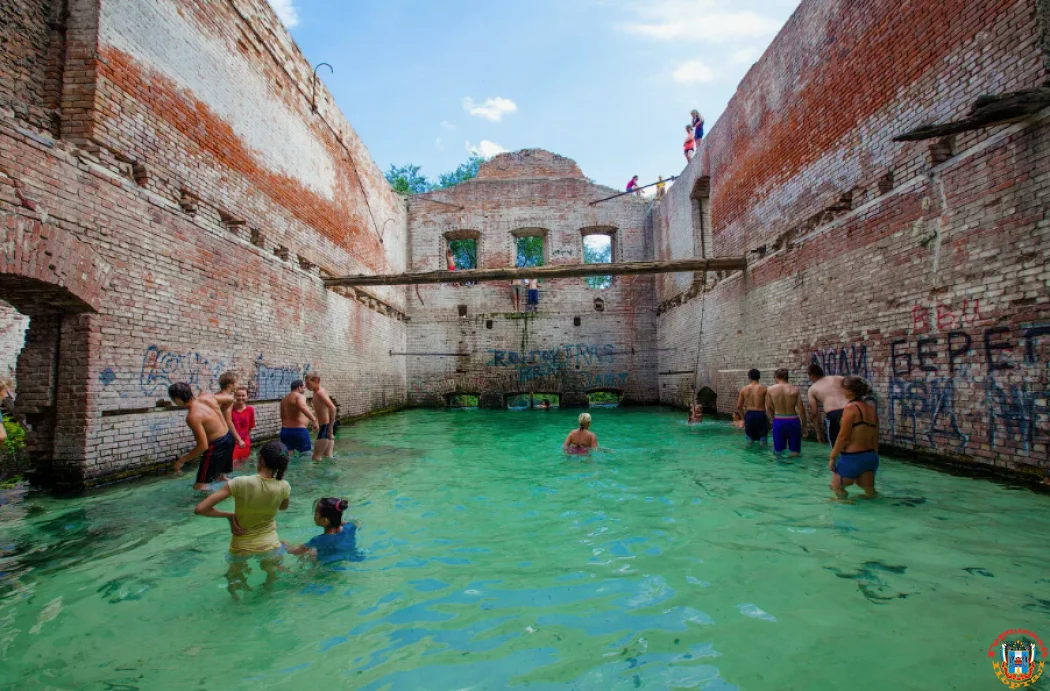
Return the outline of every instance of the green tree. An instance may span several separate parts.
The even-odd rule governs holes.
[[[477,268],[477,242],[473,239],[450,240],[449,246],[453,254],[457,269],[462,270],[474,269]]]
[[[542,266],[544,263],[544,248],[542,236],[523,236],[516,239],[517,255],[516,266],[520,268],[526,268]]]
[[[437,189],[448,188],[466,181],[475,178],[481,165],[485,160],[481,156],[474,154],[467,161],[459,165],[454,171],[440,175],[436,187]]]
[[[610,263],[612,259],[612,245],[611,238],[606,235],[590,235],[584,238],[583,248],[584,254],[584,263],[588,264],[599,263]],[[590,276],[585,278],[587,285],[594,289],[605,289],[612,286],[612,276]]]
[[[433,190],[434,186],[425,176],[420,174],[420,166],[408,164],[399,167],[392,165],[384,175],[396,193],[408,195],[420,194]]]

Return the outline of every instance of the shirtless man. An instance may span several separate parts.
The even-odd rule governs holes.
[[[767,387],[759,383],[761,375],[759,369],[751,369],[748,374],[750,383],[741,390],[738,398],[737,411],[743,417],[745,434],[749,444],[756,442],[767,443],[768,429],[769,425],[766,410]]]
[[[700,404],[694,403],[690,407],[688,422],[690,424],[697,424],[702,423],[703,417],[703,408]]]
[[[221,390],[215,396],[216,401],[219,403],[221,410],[238,448],[243,448],[245,444],[244,440],[240,436],[232,420],[232,411],[236,396],[238,378],[238,374],[232,371],[228,371],[220,375],[218,382]]]
[[[848,401],[843,386],[843,376],[825,376],[824,371],[818,364],[814,363],[809,366],[808,373],[811,383],[807,393],[811,416],[820,442],[827,440],[830,446],[834,447],[840,429],[843,411]],[[820,421],[818,404],[822,405],[824,412],[824,421],[822,425]]]
[[[319,374],[312,373],[306,376],[306,388],[313,393],[312,402],[318,425],[318,432],[312,460],[316,461],[325,458],[332,458],[334,454],[334,423],[336,419],[336,406],[329,396],[327,391],[321,386],[321,378]]]
[[[308,453],[312,450],[312,446],[309,434],[310,427],[317,424],[317,419],[304,397],[305,386],[303,380],[296,380],[291,383],[290,393],[283,398],[280,405],[280,411],[282,427],[280,431],[280,440],[290,452]]]
[[[789,370],[781,368],[774,373],[776,384],[768,389],[767,404],[767,413],[774,418],[772,430],[775,455],[779,455],[789,448],[791,457],[800,456],[803,433],[807,426],[806,412],[799,388],[789,383]]]
[[[186,421],[194,436],[196,444],[191,451],[175,460],[175,471],[180,472],[183,464],[200,456],[201,457],[193,489],[198,490],[207,490],[209,485],[217,480],[226,481],[225,470],[232,467],[232,458],[235,442],[215,396],[206,392],[196,397],[188,383],[175,383],[168,387],[169,397],[176,406],[188,410]]]

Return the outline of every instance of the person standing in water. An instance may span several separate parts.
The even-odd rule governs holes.
[[[844,378],[840,376],[825,376],[824,370],[815,362],[808,367],[808,375],[811,382],[807,395],[810,407],[810,411],[819,442],[824,442],[826,438],[830,446],[834,447],[838,436],[844,408],[848,402],[843,385]],[[824,425],[820,424],[818,404],[824,408]]]
[[[751,369],[748,374],[749,384],[741,390],[738,398],[737,409],[744,421],[745,435],[749,444],[756,442],[767,443],[768,431],[769,424],[766,412],[767,406],[766,401],[767,387],[759,383],[761,376],[759,369]]]
[[[313,449],[309,434],[309,426],[317,424],[317,420],[304,395],[305,385],[302,380],[296,380],[291,383],[289,394],[282,399],[280,406],[280,413],[282,426],[280,432],[280,440],[290,452],[309,453]]]
[[[703,418],[703,407],[697,403],[693,403],[690,407],[690,411],[688,421],[689,424],[698,424],[702,422]]]
[[[879,466],[878,449],[878,415],[876,407],[864,400],[870,393],[870,387],[864,379],[856,376],[847,376],[842,383],[848,403],[843,409],[841,428],[829,457],[829,469],[834,473],[830,487],[838,498],[845,499],[850,495],[844,488],[855,484],[863,489],[866,497],[876,497],[875,474]]]
[[[568,453],[573,454],[585,454],[598,447],[597,439],[595,434],[589,430],[592,420],[591,414],[585,412],[580,414],[578,420],[579,424],[579,428],[569,433],[563,445],[564,450]]]
[[[786,449],[790,449],[790,456],[800,456],[802,437],[807,424],[805,407],[802,401],[800,389],[789,383],[789,370],[783,368],[776,370],[774,375],[776,383],[767,390],[767,414],[773,417],[772,435],[775,455],[783,454]]]
[[[268,588],[275,582],[284,551],[278,536],[275,518],[278,511],[285,511],[289,505],[290,485],[283,478],[289,463],[288,451],[279,441],[270,441],[260,449],[256,475],[235,477],[198,504],[193,512],[198,515],[229,520],[232,536],[229,549],[227,579],[229,593],[237,600],[239,591],[252,589],[247,585],[247,576],[250,571],[248,564],[252,558],[258,558],[262,569],[267,575],[264,586]],[[220,511],[214,507],[229,497],[234,497],[234,512]]]
[[[256,425],[255,408],[247,405],[248,391],[246,387],[240,386],[234,392],[235,401],[231,411],[231,417],[234,430],[245,445],[237,447],[234,451],[233,458],[234,462],[243,461],[249,458],[251,453],[251,433]]]
[[[226,470],[233,467],[233,452],[236,444],[214,395],[203,393],[195,397],[189,384],[181,382],[170,385],[168,391],[169,397],[176,407],[188,409],[186,422],[194,436],[196,444],[191,451],[175,459],[174,470],[179,473],[185,463],[201,456],[193,490],[207,490],[209,484],[217,480],[226,481]]]
[[[343,513],[349,506],[348,500],[330,497],[323,497],[316,502],[314,509],[314,523],[325,531],[320,535],[316,536],[303,545],[292,546],[285,542],[281,543],[289,553],[294,555],[311,557],[323,564],[331,564],[343,561],[356,561],[360,559],[356,547],[356,532],[358,528],[357,520],[344,521]]]
[[[228,426],[234,438],[237,447],[243,447],[245,443],[233,423],[232,416],[232,409],[235,403],[237,385],[238,381],[238,374],[232,371],[228,371],[220,375],[218,382],[220,387],[220,391],[215,396]]]
[[[326,458],[332,458],[334,454],[334,423],[336,419],[336,407],[329,396],[327,391],[321,386],[321,376],[315,372],[306,376],[306,386],[313,394],[312,402],[318,426],[315,448],[313,453],[312,460],[317,461]]]

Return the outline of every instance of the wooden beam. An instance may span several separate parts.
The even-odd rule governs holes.
[[[516,268],[480,269],[457,271],[440,270],[436,271],[387,275],[363,275],[327,278],[323,281],[327,287],[349,286],[406,285],[502,281],[534,278],[539,279],[552,279],[594,276],[627,275],[744,270],[748,265],[745,257],[722,258],[618,263],[557,265],[526,268]]]
[[[894,141],[917,141],[956,134],[981,128],[1012,123],[1025,119],[1050,105],[1050,88],[1043,87],[1031,90],[1008,93],[997,96],[983,96],[977,99],[966,118],[950,123],[923,125],[893,138]]]

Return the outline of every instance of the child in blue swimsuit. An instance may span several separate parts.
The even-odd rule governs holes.
[[[303,545],[293,546],[282,543],[289,554],[312,557],[323,564],[332,564],[344,561],[360,561],[356,546],[356,533],[358,526],[356,521],[343,522],[343,513],[348,507],[348,502],[343,499],[326,497],[316,501],[314,513],[314,524],[324,529],[324,533],[313,538]]]

